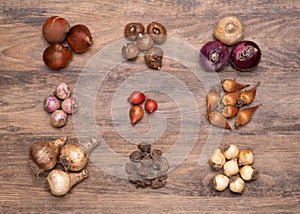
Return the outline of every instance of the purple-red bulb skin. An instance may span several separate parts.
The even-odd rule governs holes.
[[[255,42],[251,41],[241,41],[234,46],[231,52],[231,63],[233,67],[240,71],[250,71],[255,69],[260,61],[261,57],[261,51],[259,47]]]
[[[200,62],[204,69],[208,71],[214,71],[218,72],[224,69],[226,65],[230,62],[230,53],[228,49],[225,45],[220,42],[216,41],[210,41],[205,44],[204,44],[200,50]]]

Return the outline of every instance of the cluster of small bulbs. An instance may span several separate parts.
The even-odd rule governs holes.
[[[257,109],[261,104],[256,105],[251,107],[248,107],[241,109],[241,107],[248,106],[253,102],[256,95],[256,90],[260,83],[258,81],[257,85],[248,90],[241,90],[249,86],[249,84],[242,84],[232,79],[226,79],[221,82],[222,87],[222,91],[217,87],[213,87],[208,93],[206,97],[207,111],[207,117],[211,124],[219,127],[231,130],[232,129],[230,125],[227,120],[236,117],[234,125],[237,128],[243,126],[249,122]]]
[[[218,191],[223,191],[229,186],[231,192],[242,194],[245,188],[245,181],[252,181],[258,178],[258,172],[252,165],[254,161],[254,155],[252,149],[244,149],[240,150],[237,146],[233,144],[229,144],[222,148],[217,148],[211,156],[209,160],[209,164],[213,170],[222,170],[222,173],[216,174],[212,179],[211,183],[214,189]]]
[[[90,31],[87,26],[80,24],[75,25],[71,27],[68,21],[62,17],[56,16],[50,16],[44,23],[42,29],[43,36],[50,45],[45,49],[43,55],[43,59],[46,65],[51,68],[57,70],[65,67],[72,59],[73,54],[72,50],[76,53],[83,53],[87,51],[93,44],[93,40]],[[66,39],[69,47],[62,44]]]
[[[54,95],[50,95],[43,101],[43,106],[46,112],[51,113],[51,117],[50,117],[52,125],[57,128],[62,127],[66,124],[68,115],[70,115],[74,113],[78,110],[78,106],[76,101],[74,97],[71,97],[71,92],[70,87],[64,82],[60,82],[57,86],[53,94]]]
[[[146,99],[146,101],[144,105],[145,110],[150,114],[151,114],[156,111],[156,110],[158,106],[157,102],[154,100],[146,97],[145,94],[139,91],[135,91],[133,92],[132,92],[128,99],[128,102],[132,105],[130,109],[129,115],[131,120],[131,124],[133,125],[137,123],[138,121],[142,119],[144,115],[144,111],[141,105]]]
[[[133,22],[127,24],[124,29],[124,34],[127,39],[131,41],[136,41],[135,43],[133,42],[125,43],[122,48],[122,54],[125,59],[130,60],[136,60],[140,52],[140,51],[145,52],[144,58],[146,63],[149,68],[154,69],[160,69],[162,65],[162,61],[164,52],[160,47],[153,47],[155,43],[160,44],[164,43],[167,37],[167,31],[165,27],[160,23],[156,22],[152,22],[148,24],[145,33],[145,26],[141,23]]]
[[[31,162],[30,161],[31,168],[34,174],[38,176],[42,173],[46,171],[50,171],[46,179],[46,183],[52,195],[59,196],[65,195],[70,191],[73,186],[89,176],[89,172],[85,168],[88,162],[88,157],[91,152],[100,142],[96,139],[91,139],[90,141],[82,143],[78,143],[72,142],[66,143],[67,137],[64,136],[59,138],[52,141],[39,141],[32,144],[30,148],[29,154]],[[58,165],[58,163],[62,166],[64,170],[58,168],[54,168]]]
[[[261,56],[261,51],[259,47],[256,43],[252,41],[246,40],[241,41],[244,33],[244,29],[241,21],[238,17],[234,16],[225,16],[220,19],[216,25],[214,31],[214,36],[217,41],[210,41],[203,45],[200,50],[200,61],[203,67],[208,71],[213,71],[218,72],[223,70],[230,61],[234,68],[240,71],[250,71],[254,70],[257,66],[260,60]],[[228,48],[232,46],[231,52]]]

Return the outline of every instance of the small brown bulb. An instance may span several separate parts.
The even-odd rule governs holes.
[[[228,93],[224,95],[222,99],[222,103],[226,106],[231,106],[235,105],[238,101],[240,97],[241,92],[239,91],[235,91],[237,92]]]
[[[55,169],[51,171],[47,177],[47,184],[50,191],[52,195],[57,196],[62,196],[68,193],[74,185],[80,182],[86,178],[87,178],[89,174],[87,170],[85,169],[80,172],[74,173],[68,173],[58,169]]]
[[[30,153],[30,159],[33,161],[34,165],[32,165],[32,169],[36,175],[44,171],[53,169],[57,163],[60,147],[64,145],[66,142],[67,138],[66,137],[62,137],[52,141],[40,141],[32,144],[30,148],[29,155]]]
[[[212,169],[217,170],[222,169],[222,168],[224,165],[226,161],[225,157],[221,149],[219,148],[214,151],[214,152],[211,156],[209,160],[209,165],[210,165]]]
[[[225,92],[229,93],[241,90],[242,89],[249,86],[249,84],[243,84],[239,83],[232,79],[225,79],[227,80],[223,80],[222,83],[221,82],[223,88]]]
[[[70,170],[71,171],[79,171],[83,169],[87,164],[88,160],[88,154],[85,150],[79,143],[72,142],[65,145],[61,148],[59,159],[60,159],[60,162],[63,166],[65,170],[66,171]]]
[[[218,89],[214,88],[212,89],[208,92],[208,93],[206,97],[207,111],[209,113],[213,111],[218,105],[220,98],[220,93]]]
[[[87,51],[93,44],[93,39],[91,35],[90,30],[85,25],[79,24],[71,27],[67,40],[69,45],[74,52],[79,53],[83,53]]]
[[[56,70],[63,68],[71,61],[72,57],[72,52],[70,48],[66,46],[61,45],[57,43],[54,43],[46,48],[44,51],[43,56],[43,60],[47,66],[53,69],[57,69]]]
[[[42,32],[45,39],[50,43],[62,43],[66,38],[70,28],[70,26],[69,22],[65,19],[61,17],[57,16],[52,16],[45,21],[42,28]]]
[[[257,88],[259,86],[260,82],[258,82],[257,85],[252,88],[253,89],[243,91],[240,96],[239,101],[238,99],[237,105],[241,106],[244,105],[248,105],[252,103],[255,97]]]
[[[153,47],[154,42],[152,38],[151,38],[149,34],[139,34],[137,42],[137,46],[140,51],[146,51]]]
[[[212,112],[208,113],[207,117],[211,124],[216,126],[219,127],[231,130],[231,128],[229,124],[225,118],[221,113],[217,112]]]
[[[160,44],[164,42],[166,42],[165,41],[167,37],[167,31],[165,27],[160,23],[156,22],[151,22],[147,27],[147,32],[151,37],[154,41]]]
[[[248,123],[251,119],[258,107],[262,105],[263,104],[258,104],[258,105],[251,107],[243,109],[239,111],[236,117],[235,123],[235,127],[237,128],[244,125]]]
[[[235,117],[237,114],[240,108],[235,106],[225,106],[222,111],[223,112],[221,112],[224,117],[229,119]]]
[[[144,114],[144,111],[142,107],[137,105],[133,106],[132,106],[130,110],[131,125],[132,123],[133,125],[137,123],[140,119],[141,120]]]
[[[164,54],[162,49],[158,47],[152,47],[151,49],[147,51],[147,52],[144,56],[145,61],[148,67],[152,69],[160,69],[162,65],[163,54]]]
[[[130,40],[135,41],[138,37],[139,34],[144,34],[145,29],[144,25],[140,23],[132,22],[133,23],[129,23],[125,26],[124,31],[124,33],[125,37],[129,39]]]
[[[134,60],[138,57],[139,53],[139,50],[136,44],[132,43],[127,43],[123,45],[122,50],[122,54],[125,59]]]
[[[236,43],[242,39],[244,32],[243,26],[242,23],[238,17],[234,16],[227,16],[222,18],[218,21],[218,22],[214,30],[214,37],[219,41],[226,45],[232,45]]]

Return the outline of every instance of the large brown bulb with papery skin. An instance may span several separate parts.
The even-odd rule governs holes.
[[[54,43],[46,48],[43,54],[43,60],[47,66],[53,69],[57,70],[63,68],[71,61],[73,53],[72,52],[70,48],[57,43]]]
[[[83,53],[87,51],[93,44],[93,39],[91,35],[90,31],[85,25],[79,24],[71,27],[70,31],[67,38],[68,43],[72,50],[77,53]]]
[[[69,22],[65,19],[61,17],[57,16],[51,16],[45,21],[42,28],[42,32],[45,39],[50,43],[60,43],[64,42],[67,36],[68,31],[69,33],[70,26]]]

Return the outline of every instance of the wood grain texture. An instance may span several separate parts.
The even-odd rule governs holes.
[[[0,213],[146,213],[299,213],[300,191],[300,161],[299,157],[300,145],[300,56],[300,2],[291,0],[205,1],[116,1],[72,1],[34,0],[22,1],[12,0],[0,2],[0,133]],[[68,194],[63,197],[52,197],[45,187],[46,173],[37,178],[33,175],[29,167],[28,151],[31,144],[39,140],[49,140],[65,135],[76,141],[76,134],[71,116],[66,126],[61,129],[55,129],[50,125],[49,114],[43,111],[42,102],[47,95],[51,94],[58,82],[65,81],[74,88],[83,69],[90,59],[108,45],[122,38],[124,25],[132,21],[139,21],[146,25],[152,21],[159,21],[165,25],[169,35],[193,46],[198,50],[206,42],[213,39],[212,32],[218,18],[227,15],[237,15],[243,22],[245,29],[244,39],[256,41],[262,49],[262,59],[257,69],[252,72],[237,72],[230,65],[217,75],[220,79],[231,78],[253,85],[260,81],[255,102],[264,104],[258,110],[249,124],[237,130],[224,131],[220,144],[234,143],[242,148],[252,147],[255,153],[255,167],[261,172],[258,180],[247,184],[243,195],[236,195],[226,191],[219,193],[211,190],[208,183],[214,174],[207,164],[199,164],[199,157],[212,130],[205,116],[205,90],[201,81],[185,66],[171,59],[164,59],[164,71],[174,76],[184,84],[196,101],[199,115],[189,114],[191,118],[198,117],[200,123],[192,125],[199,128],[198,137],[192,149],[183,162],[170,172],[167,187],[160,189],[137,189],[125,179],[114,176],[104,170],[94,161],[90,161],[87,167],[90,171],[90,177],[79,184]],[[47,45],[42,37],[41,28],[44,21],[51,15],[59,15],[69,20],[71,25],[79,23],[86,24],[91,30],[94,40],[94,45],[87,53],[74,55],[72,62],[64,69],[57,71],[49,70],[42,61],[42,54]],[[134,63],[123,63],[109,72],[102,82],[95,99],[96,123],[105,143],[119,155],[126,157],[135,149],[135,145],[130,143],[119,134],[116,125],[111,116],[112,101],[117,90],[131,76],[143,72],[146,68],[141,57]],[[173,98],[161,92],[151,91],[147,94],[158,99],[160,111],[167,121],[167,127],[160,139],[152,145],[166,152],[173,147],[180,133],[181,121],[179,108]],[[149,116],[146,115],[142,122],[135,128],[142,133],[150,130]],[[149,84],[149,80],[145,80],[145,84]]]

